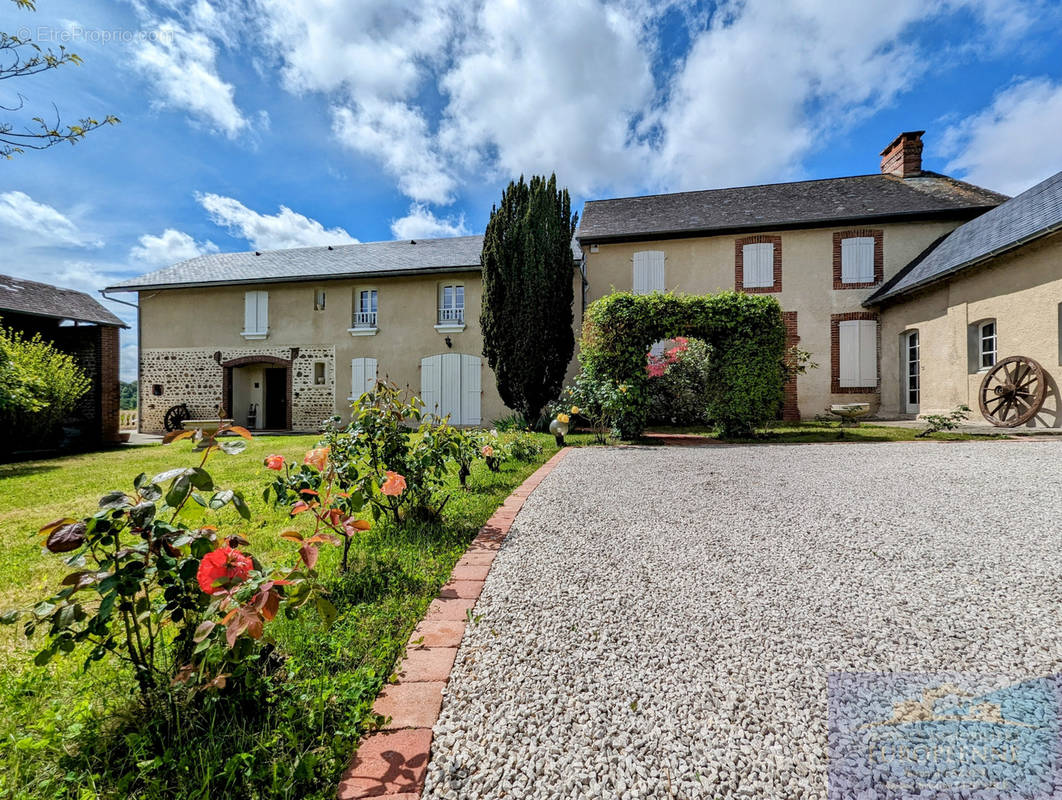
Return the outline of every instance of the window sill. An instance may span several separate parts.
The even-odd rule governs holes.
[[[254,332],[242,331],[240,335],[246,340],[253,341],[259,341],[267,339],[268,335],[268,331],[262,332]]]
[[[459,333],[464,331],[467,326],[463,323],[444,323],[442,324],[437,324],[433,327],[439,334],[450,333]]]
[[[372,336],[378,333],[378,327],[355,327],[353,328],[348,328],[348,333],[352,336]]]

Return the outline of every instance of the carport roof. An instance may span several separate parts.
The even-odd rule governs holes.
[[[69,319],[82,322],[111,326],[127,327],[122,321],[95,299],[83,292],[0,274],[0,317],[7,311],[23,314],[58,319]]]

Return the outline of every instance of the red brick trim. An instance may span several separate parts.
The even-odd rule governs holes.
[[[225,414],[233,417],[233,401],[232,370],[237,367],[253,364],[266,364],[286,369],[286,389],[287,399],[286,406],[285,429],[290,430],[292,426],[293,398],[293,387],[292,360],[287,360],[276,356],[264,355],[250,355],[219,362],[223,370],[222,400]]]
[[[782,291],[782,246],[781,237],[777,235],[753,235],[735,239],[735,287],[737,291],[748,293],[776,293]],[[743,246],[756,243],[769,243],[774,244],[773,285],[768,287],[745,287],[743,283]]]
[[[115,326],[99,326],[99,370],[98,374],[99,390],[99,411],[100,437],[103,442],[114,442],[119,440],[120,378],[119,372],[120,362],[120,338],[119,328]]]
[[[883,254],[883,229],[852,229],[852,230],[833,232],[833,290],[858,289],[869,288],[880,284],[883,280],[884,263]],[[849,238],[859,238],[870,237],[874,239],[874,280],[870,282],[848,283],[842,281],[842,240]]]
[[[848,312],[840,314],[831,314],[831,392],[835,394],[878,394],[880,381],[881,353],[881,328],[878,314],[874,312]],[[878,378],[876,385],[864,387],[840,387],[839,322],[851,320],[873,320],[879,323],[877,327],[877,356]]]
[[[785,384],[782,414],[782,421],[799,421],[801,417],[798,405],[798,376],[794,374]],[[786,340],[785,345],[787,353],[799,344],[800,340],[797,325],[797,311],[783,311],[782,314],[786,332]]]
[[[370,797],[394,800],[420,797],[429,761],[433,727],[441,711],[442,694],[464,634],[467,609],[472,609],[480,594],[491,565],[525,500],[571,449],[563,447],[515,490],[482,528],[452,572],[450,579],[430,606],[423,621],[414,629],[406,648],[407,654],[395,671],[397,682],[386,684],[373,707],[373,712],[389,718],[381,730],[365,737],[340,782],[336,800],[359,800]]]

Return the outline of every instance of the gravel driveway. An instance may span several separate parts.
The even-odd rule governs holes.
[[[435,735],[424,798],[577,798],[826,797],[828,672],[910,671],[1045,674],[1062,669],[1062,443],[964,442],[938,443],[676,448],[585,448],[571,452],[526,502],[490,574],[454,667]]]

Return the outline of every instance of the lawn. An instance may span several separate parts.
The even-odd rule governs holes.
[[[916,441],[921,430],[916,428],[878,425],[871,423],[861,423],[858,427],[842,428],[839,422],[823,421],[802,421],[798,422],[776,422],[758,431],[754,439],[731,440],[721,439],[715,431],[701,427],[650,426],[652,432],[668,434],[692,434],[719,441],[734,441],[745,444],[758,442],[780,444],[844,442],[875,442]],[[1006,434],[975,434],[959,432],[937,432],[924,439],[931,441],[955,441],[994,438],[1006,438]],[[643,443],[652,444],[652,438],[646,438]]]
[[[552,436],[539,435],[544,451],[535,463],[506,462],[497,474],[478,461],[465,491],[452,475],[443,524],[374,527],[354,546],[350,573],[333,581],[332,596],[342,615],[327,631],[309,608],[293,620],[276,619],[268,628],[286,656],[282,675],[262,708],[203,720],[165,741],[155,741],[130,699],[130,685],[113,662],[101,662],[84,674],[77,653],[37,668],[32,661],[41,640],[27,642],[18,626],[0,626],[0,796],[15,798],[171,797],[330,798],[362,732],[373,723],[371,705],[415,625],[475,533],[510,492],[556,450]],[[37,529],[55,518],[91,514],[100,496],[113,489],[130,489],[134,476],[199,462],[186,441],[167,446],[153,445],[0,466],[0,610],[26,606],[51,594],[67,569],[59,557],[42,551]],[[245,524],[229,506],[213,519],[221,534],[242,533],[251,543],[246,549],[272,563],[295,563],[295,546],[276,535],[289,524],[286,512],[266,506],[261,491],[272,476],[261,464],[267,454],[278,453],[297,460],[317,441],[317,436],[257,437],[241,455],[215,454],[207,466],[218,486],[243,490],[254,522]],[[333,574],[339,550],[322,550],[319,572]]]

